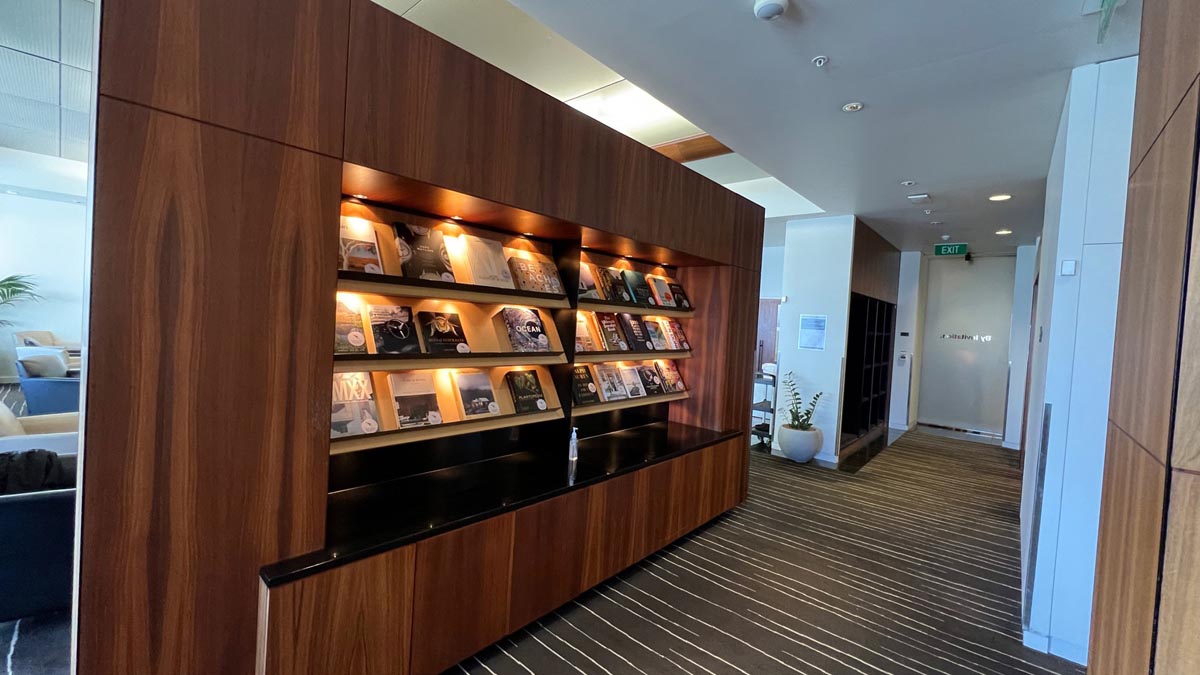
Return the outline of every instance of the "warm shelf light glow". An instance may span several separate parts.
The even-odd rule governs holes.
[[[1000,193],[1002,194],[995,194],[989,197],[989,201],[998,202],[1008,201],[1013,197],[1009,194]]]
[[[337,292],[337,300],[353,311],[360,311],[363,303],[362,297],[356,293],[344,292]]]
[[[357,199],[367,199],[367,195],[363,194],[353,194],[352,196]]]
[[[357,216],[345,216],[343,218],[351,233],[356,236],[365,237],[369,237],[373,230],[373,224],[369,221]]]

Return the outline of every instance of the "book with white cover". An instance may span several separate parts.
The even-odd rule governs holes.
[[[515,289],[514,282],[504,255],[503,247],[500,242],[468,234],[461,234],[460,238],[462,242],[467,265],[474,284],[500,288]]]

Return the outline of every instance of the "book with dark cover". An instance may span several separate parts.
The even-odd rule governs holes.
[[[622,276],[629,291],[632,294],[634,301],[640,304],[655,305],[656,301],[644,274],[635,270],[623,270]]]
[[[573,370],[572,391],[574,403],[578,405],[587,405],[596,404],[601,402],[598,392],[598,388],[587,365],[576,365]]]
[[[654,345],[646,331],[645,326],[640,317],[629,313],[622,313],[617,316],[619,316],[621,325],[630,345],[630,348],[635,351],[651,351],[655,349]]]
[[[608,294],[607,300],[614,302],[634,303],[634,296],[625,284],[624,278],[620,269],[610,267],[602,269],[602,273],[606,278],[605,289]]]
[[[647,278],[652,290],[653,294],[659,305],[667,307],[675,307],[676,303],[672,292],[669,287],[668,283],[664,278],[655,276],[648,276]]]
[[[668,286],[674,298],[676,307],[687,310],[694,309],[682,286],[676,283],[669,283]]]
[[[575,340],[575,350],[577,353],[603,351],[603,347],[598,343],[597,338],[594,334],[586,312],[581,311],[577,313],[577,320]]]
[[[506,327],[510,343],[514,352],[550,352],[550,343],[543,323],[537,310],[524,308],[506,307],[501,310],[501,315]]]
[[[338,298],[335,313],[335,354],[367,354],[366,340],[361,313],[342,300]]]
[[[496,415],[501,412],[488,374],[481,371],[460,371],[453,374],[454,381],[464,419],[469,419]]]
[[[674,362],[667,360],[656,361],[656,367],[661,377],[664,391],[668,393],[673,393],[686,391],[686,387],[678,370]]]
[[[623,367],[618,370],[629,398],[636,398],[645,397],[647,394],[637,369],[633,367]]]
[[[519,413],[546,411],[548,406],[536,371],[532,370],[523,371],[511,371],[505,374],[505,381],[509,388],[514,403],[515,411]]]
[[[654,396],[664,394],[665,390],[661,376],[653,365],[642,365],[637,367],[637,371],[647,395]]]
[[[607,351],[626,351],[631,348],[621,327],[621,323],[616,314],[607,312],[596,312],[596,321],[599,329],[600,337]]]
[[[393,226],[396,235],[395,239],[405,277],[447,282],[452,282],[456,280],[450,259],[445,246],[442,233],[438,230],[396,221]]]
[[[368,311],[377,354],[414,354],[422,352],[411,307],[395,305],[370,305]]]
[[[400,428],[405,428],[441,424],[442,420],[432,372],[422,371],[393,373],[388,376],[388,381],[392,394],[394,407]]]
[[[629,398],[622,378],[616,366],[609,364],[596,364],[595,369],[596,380],[603,398],[606,402],[625,399]]]
[[[647,334],[655,350],[666,350],[670,348],[661,326],[656,320],[644,320],[643,323]]]
[[[383,272],[374,227],[368,222],[355,219],[349,222],[343,217],[340,227],[339,268],[344,270],[379,274]]]
[[[430,353],[470,353],[471,349],[469,345],[459,317],[456,313],[448,312],[419,312],[418,317],[426,349]]]
[[[579,298],[602,299],[606,297],[603,293],[595,274],[593,265],[581,262],[579,272]]]
[[[332,392],[331,438],[337,438],[376,433],[379,429],[378,413],[369,374],[364,372],[356,373],[337,373],[333,375]]]
[[[666,320],[666,328],[672,335],[676,343],[679,344],[679,349],[690,350],[691,348],[682,326],[678,320],[672,319]]]

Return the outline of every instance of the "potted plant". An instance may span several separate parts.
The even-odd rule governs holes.
[[[24,301],[34,301],[42,298],[35,292],[36,284],[29,275],[11,275],[0,279],[0,310],[6,309]],[[8,327],[12,325],[12,321],[0,319],[0,327]]]
[[[790,372],[782,378],[787,399],[787,413],[788,421],[779,429],[779,445],[785,457],[800,463],[805,463],[811,460],[821,448],[823,441],[822,431],[812,425],[812,417],[823,392],[817,392],[806,405],[796,386],[794,373]]]

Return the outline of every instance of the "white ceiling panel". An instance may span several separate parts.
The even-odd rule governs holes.
[[[727,154],[685,163],[688,167],[715,182],[723,184],[752,180],[767,177],[767,173],[737,153]]]
[[[55,62],[10,49],[0,47],[0,93],[29,100],[57,105],[59,101],[59,65]]]
[[[766,218],[821,214],[825,212],[806,198],[785,185],[776,178],[768,176],[751,180],[724,184],[726,188],[764,207]]]
[[[573,107],[646,145],[655,145],[702,134],[702,130],[628,80],[623,80],[566,102]]]
[[[62,0],[62,21],[61,32],[62,36],[61,47],[62,55],[61,62],[67,65],[86,70],[92,70],[93,47],[95,26],[94,21],[95,5],[87,0]]]
[[[57,61],[59,54],[59,38],[60,0],[0,0],[0,45],[30,54]]]

